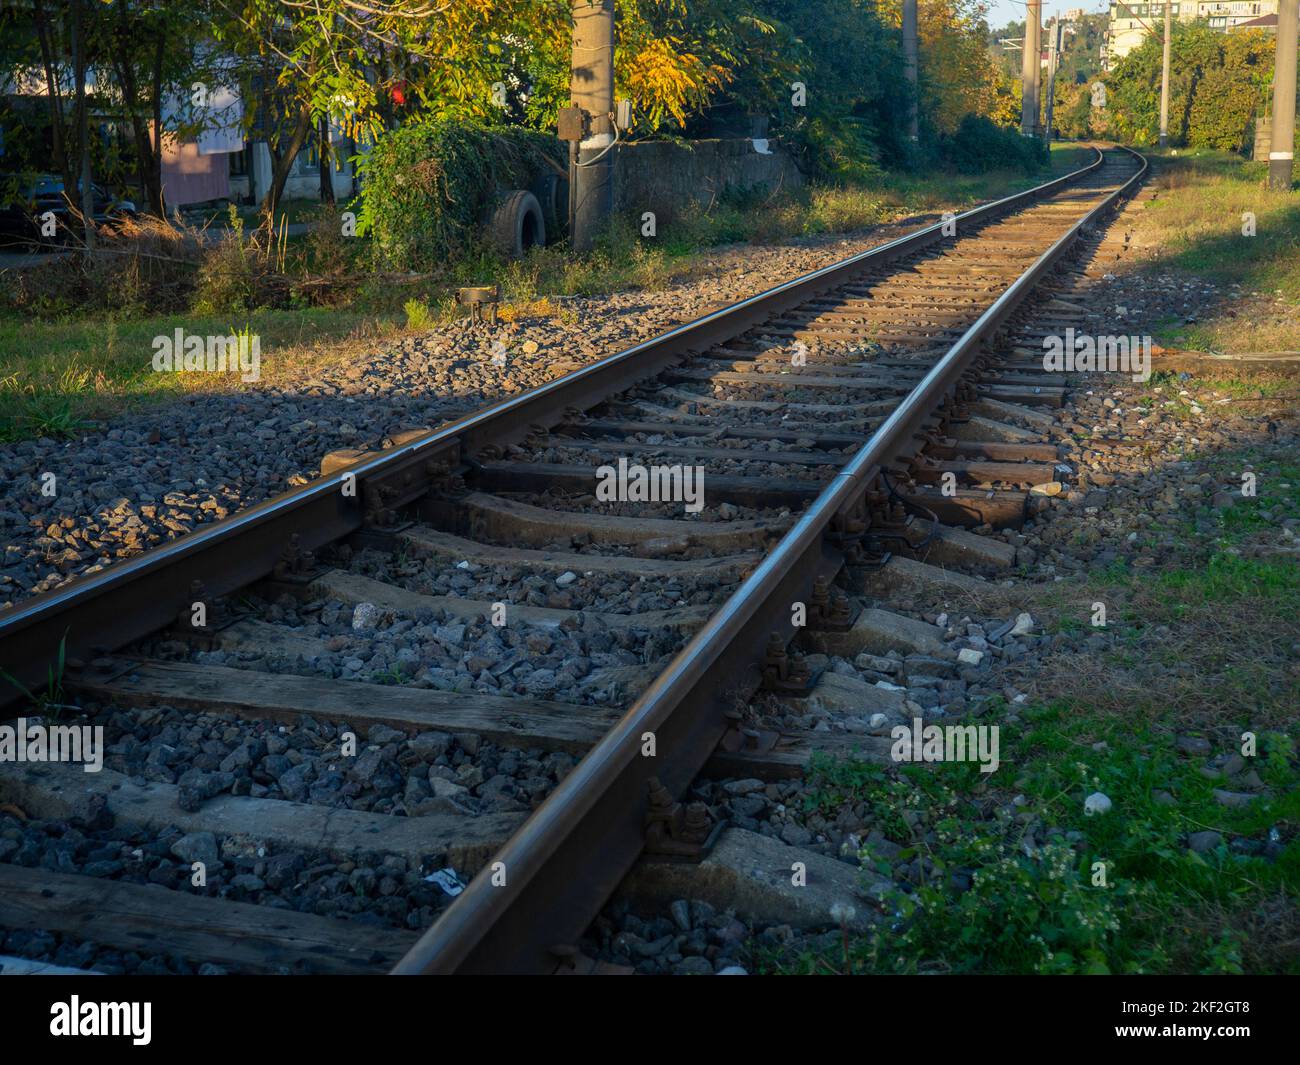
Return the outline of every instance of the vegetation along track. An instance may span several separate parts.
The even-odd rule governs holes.
[[[0,615],[0,663],[28,690],[54,680],[45,711],[74,697],[107,734],[109,768],[91,775],[72,765],[0,764],[0,801],[76,826],[60,858],[0,864],[0,925],[259,971],[552,971],[587,967],[575,944],[643,850],[690,859],[713,832],[698,810],[676,802],[701,770],[769,779],[796,772],[822,736],[765,733],[740,711],[760,687],[797,697],[817,680],[787,646],[796,635],[794,604],[804,604],[807,639],[832,639],[857,624],[850,596],[888,558],[918,545],[959,559],[973,535],[958,528],[1022,521],[1029,486],[1054,479],[1055,450],[1023,430],[995,437],[981,417],[1061,404],[1062,387],[1034,356],[997,354],[1071,322],[1060,265],[1145,173],[1145,161],[1125,149],[1108,149],[1079,172],[955,217],[766,292],[439,429],[407,434],[379,454],[331,453],[317,481],[104,572],[35,598]],[[702,497],[655,501],[600,499],[598,468],[702,468]],[[178,858],[153,889],[131,881],[131,854]],[[197,861],[213,867],[221,897],[189,876]],[[342,900],[303,888],[329,881],[354,897]],[[70,857],[90,847],[102,858],[94,871]],[[13,685],[1,694],[12,715],[24,701]],[[446,870],[478,874],[461,892]],[[355,897],[379,895],[383,905],[363,911]]]

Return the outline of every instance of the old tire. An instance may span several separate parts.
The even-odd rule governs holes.
[[[545,245],[546,227],[541,205],[531,192],[524,190],[514,190],[505,195],[492,213],[486,232],[491,242],[502,254],[511,259],[522,259],[531,247]]]
[[[555,173],[544,173],[530,186],[530,190],[537,199],[541,207],[547,236],[550,241],[558,240],[567,228],[568,200],[568,182]]]

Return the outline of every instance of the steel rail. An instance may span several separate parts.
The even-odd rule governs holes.
[[[489,443],[511,443],[523,438],[534,425],[555,425],[569,408],[588,408],[675,364],[841,284],[868,267],[882,266],[946,239],[942,221],[760,293],[450,423],[423,436],[256,505],[128,560],[0,611],[0,666],[30,690],[43,685],[62,645],[68,660],[79,660],[110,652],[167,626],[200,595],[205,602],[231,593],[273,573],[295,536],[299,549],[312,552],[363,527],[366,504],[377,494],[388,493],[394,506],[410,502],[436,488],[451,467]],[[1097,159],[1079,170],[955,216],[958,226],[980,225],[1047,196],[1103,166],[1104,156],[1099,149]],[[25,697],[19,688],[0,677],[0,711],[10,710]],[[347,477],[355,478],[356,494],[348,497],[340,489]]]
[[[822,492],[762,562],[594,748],[573,769],[392,971],[396,974],[443,973],[555,972],[574,955],[577,941],[641,852],[650,778],[658,778],[674,796],[680,796],[706,762],[725,730],[727,709],[756,689],[767,634],[791,635],[790,608],[794,601],[806,601],[817,575],[834,575],[844,560],[824,535],[834,515],[856,507],[877,475],[953,391],[978,350],[1013,313],[1036,284],[1066,254],[1080,234],[1142,179],[1148,163],[1134,151],[1141,164],[1133,176],[1077,221],[972,324]],[[648,733],[655,735],[656,757],[642,756]]]

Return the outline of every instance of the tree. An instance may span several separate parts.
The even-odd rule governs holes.
[[[73,80],[66,75],[67,59],[71,54],[71,37],[68,5],[62,0],[33,0],[30,6],[13,5],[0,12],[0,39],[3,43],[2,57],[7,72],[39,74],[31,80],[44,81],[45,100],[51,139],[52,163],[68,190],[75,188],[75,132],[69,125],[71,117],[64,97]]]
[[[632,101],[635,130],[644,135],[666,128],[685,130],[691,118],[724,97],[754,105],[759,97],[775,100],[781,79],[788,71],[793,36],[763,9],[775,5],[733,0],[617,0],[615,72],[617,97]],[[566,3],[564,17],[545,28],[536,41],[514,42],[508,85],[526,121],[537,129],[553,128],[558,110],[568,102],[570,77],[570,20]]]
[[[1272,77],[1273,39],[1259,30],[1224,35],[1203,23],[1181,24],[1175,21],[1171,38],[1170,89],[1170,138],[1173,144],[1239,150],[1245,145],[1253,119],[1263,106]],[[1162,39],[1152,33],[1106,76],[1110,128],[1123,139],[1140,147],[1155,144],[1158,134]]]
[[[906,112],[901,27],[893,25],[867,0],[766,0],[760,10],[776,19],[784,35],[779,42],[789,61],[783,77],[767,79],[763,66],[751,66],[749,76],[776,91],[766,102],[776,130],[803,148],[808,167],[825,175],[840,178],[865,177],[882,163],[906,160],[910,149],[899,115]],[[807,87],[805,107],[794,109],[790,97],[790,83],[796,81]]]
[[[918,0],[918,25],[920,37],[920,83],[922,116],[933,129],[941,133],[953,133],[966,114],[992,116],[999,94],[998,66],[990,54],[991,37],[984,19],[988,7],[979,0]],[[890,25],[901,25],[901,0],[881,0],[880,10]]]
[[[1239,152],[1248,142],[1256,115],[1260,113],[1270,89],[1275,56],[1275,37],[1258,30],[1251,30],[1223,36],[1220,54],[1221,63],[1205,70],[1188,114],[1187,130],[1188,142],[1192,145]]]
[[[1054,123],[1060,136],[1065,138],[1082,139],[1102,132],[1094,128],[1091,88],[1086,84],[1075,84],[1058,78],[1054,100]]]
[[[178,118],[166,104],[189,96],[193,83],[210,79],[214,57],[204,46],[206,39],[203,0],[41,0],[7,5],[0,19],[4,44],[0,59],[6,70],[38,74],[28,82],[42,84],[51,143],[50,161],[69,189],[77,186],[77,129],[83,110],[89,126],[90,111],[104,129],[125,128],[143,202],[159,215],[163,211],[161,169],[163,141],[167,135],[192,136],[201,131],[203,121]],[[97,175],[112,180],[124,180],[123,163],[114,153],[111,139],[91,137],[89,145]],[[78,108],[72,32],[74,13],[78,22],[80,67],[93,79],[93,92],[85,95],[84,108]]]
[[[273,174],[262,208],[273,217],[294,161],[314,128],[330,120],[355,139],[374,136],[396,120],[399,109],[416,103],[428,117],[485,117],[497,108],[492,89],[505,75],[511,45],[544,37],[567,7],[563,0],[458,0],[454,3],[436,3],[431,0],[214,0],[214,31],[218,39],[243,59],[245,80],[253,84],[248,121],[258,124],[272,156]]]
[[[95,59],[94,11],[82,0],[31,0],[31,4],[6,7],[0,25],[4,32],[0,55],[7,73],[44,86],[53,167],[58,171],[69,207],[83,215],[85,246],[89,249],[94,241],[90,188],[92,139],[90,124],[91,98],[86,88],[87,78]]]
[[[105,0],[97,5],[96,34],[101,55],[115,77],[98,88],[102,104],[129,125],[143,199],[151,211],[161,216],[164,212],[162,181],[162,157],[165,138],[194,136],[201,132],[206,121],[201,114],[184,117],[166,114],[168,102],[182,102],[220,78],[217,58],[207,46],[206,13],[202,0]]]

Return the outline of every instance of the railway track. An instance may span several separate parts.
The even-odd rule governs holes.
[[[77,765],[0,763],[0,802],[76,825],[76,860],[0,863],[0,926],[210,959],[227,968],[278,971],[589,971],[579,940],[640,854],[696,860],[719,833],[701,805],[679,802],[698,773],[771,779],[796,773],[828,737],[767,728],[750,706],[756,692],[801,699],[822,681],[795,649],[849,643],[864,622],[855,599],[894,554],[957,559],[978,550],[968,529],[1023,521],[1029,487],[1055,479],[1056,449],[1034,437],[1033,420],[1062,402],[1063,386],[1027,348],[1077,315],[1059,268],[1146,170],[1135,153],[1110,148],[1077,173],[948,220],[789,283],[436,430],[407,433],[381,452],[326,455],[319,481],[0,614],[0,664],[31,689],[66,655],[61,686],[105,726],[110,768],[85,775]],[[392,902],[361,921],[335,899],[306,909],[262,893],[318,880]],[[132,843],[160,831],[174,867],[148,887],[130,881]],[[214,869],[220,896],[185,889],[197,864]],[[78,871],[88,843],[102,856],[94,876]],[[0,698],[21,713],[20,691],[11,685]]]

